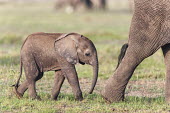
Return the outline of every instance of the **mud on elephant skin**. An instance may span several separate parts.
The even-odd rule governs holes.
[[[15,86],[15,93],[19,98],[23,97],[25,91],[28,89],[29,93],[29,97],[33,99],[39,99],[36,92],[36,81],[37,81],[43,77],[44,72],[49,71],[55,71],[54,85],[52,91],[52,99],[56,100],[59,94],[60,90],[60,89],[66,77],[70,85],[75,96],[76,100],[81,100],[83,99],[76,70],[75,68],[75,64],[79,63],[85,65],[83,64],[88,64],[92,66],[93,68],[93,79],[91,88],[89,93],[92,93],[96,84],[98,76],[98,61],[97,52],[95,47],[92,41],[82,35],[75,33],[70,33],[66,34],[60,33],[35,33],[28,36],[22,46],[21,50],[20,71],[20,75],[17,82],[14,86]],[[22,73],[22,67],[24,68],[26,79],[20,86],[19,83]]]
[[[115,102],[124,100],[125,90],[128,83],[134,71],[139,64],[146,58],[152,55],[153,54],[160,48],[162,49],[164,55],[166,67],[166,76],[165,95],[165,99],[169,104],[170,102],[170,50],[170,1],[168,0],[134,0],[135,8],[132,20],[129,37],[128,43],[128,47],[124,56],[124,57],[120,63],[120,64],[114,73],[108,80],[105,87],[102,92],[102,96],[108,101],[111,102]]]

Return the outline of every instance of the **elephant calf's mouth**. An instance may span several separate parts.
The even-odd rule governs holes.
[[[82,62],[81,62],[79,59],[79,63],[83,65],[86,63]]]

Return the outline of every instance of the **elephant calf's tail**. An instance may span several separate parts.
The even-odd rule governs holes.
[[[122,46],[121,51],[118,58],[118,63],[116,68],[116,70],[124,57],[127,49],[128,47],[128,43],[126,43]]]
[[[17,84],[12,85],[12,87],[15,87],[14,92],[18,98],[21,98],[22,97],[22,93],[21,95],[17,90],[19,86],[19,84],[22,74],[22,61],[20,61],[20,74],[18,79],[16,83]]]

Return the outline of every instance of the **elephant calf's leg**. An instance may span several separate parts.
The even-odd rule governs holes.
[[[20,99],[24,94],[24,93],[28,88],[28,84],[27,80],[25,81],[16,89],[18,94],[17,94]]]
[[[66,77],[68,81],[71,86],[76,99],[77,100],[81,101],[82,100],[83,100],[82,92],[80,88],[79,82],[76,70],[75,71],[75,67],[73,67],[69,69],[65,69],[61,72],[65,72]]]
[[[70,85],[71,85],[73,92],[75,96],[75,99],[79,101],[83,100],[82,92],[80,88],[78,78],[74,79],[76,78],[72,78],[70,77],[68,78],[67,78]]]
[[[28,89],[29,84],[30,85],[27,80],[23,82],[16,90],[16,96],[17,94],[18,98],[22,98],[22,97],[27,89]],[[36,81],[37,81],[42,78],[43,74],[44,73],[38,73],[40,74],[36,77]],[[33,81],[35,80],[30,80]]]
[[[36,64],[35,64],[33,61],[31,65],[24,65],[24,68],[26,77],[28,84],[28,91],[29,97],[33,99],[37,99],[40,100],[40,98],[41,97],[37,96],[36,88],[35,84],[36,86],[36,81],[40,79],[41,77],[42,79],[43,73],[44,72],[39,72],[39,71]]]
[[[57,98],[60,92],[61,87],[65,79],[65,78],[61,71],[57,71],[55,72],[54,85],[52,91],[52,98],[53,100],[57,100]]]
[[[37,95],[35,85],[35,80],[34,82],[33,80],[29,82],[28,90],[29,92],[29,97],[32,99],[39,99]]]
[[[165,92],[165,96],[166,102],[170,103],[170,44],[168,44],[162,47],[162,48],[164,56],[166,68],[166,77]]]
[[[37,81],[43,77],[43,72],[39,72],[38,70],[35,70],[36,72],[34,73],[35,75],[34,75],[35,77],[33,77],[28,79],[28,83],[30,84],[28,85],[29,94],[30,98],[32,98],[32,99],[38,99],[38,100],[41,100],[41,98],[37,95],[37,92],[36,92],[36,81]],[[37,76],[36,76],[37,75]]]

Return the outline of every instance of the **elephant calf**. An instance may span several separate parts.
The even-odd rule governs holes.
[[[83,99],[82,94],[82,92],[80,88],[78,78],[75,67],[75,64],[79,63],[83,65],[88,64],[92,66],[93,67],[94,77],[92,83],[91,89],[89,93],[92,93],[97,81],[98,75],[98,61],[97,52],[95,47],[91,40],[79,34],[75,33],[70,33],[66,34],[60,33],[35,33],[28,36],[22,46],[21,50],[20,71],[20,75],[17,82],[14,86],[15,86],[15,93],[19,98],[23,97],[25,91],[28,89],[29,93],[29,97],[33,99],[39,99],[39,96],[37,96],[35,82],[43,77],[44,72],[49,71],[55,71],[54,85],[52,91],[52,99],[56,100],[60,91],[60,89],[63,83],[65,78],[66,78],[71,86],[76,99],[77,100],[81,100]],[[19,83],[22,73],[22,67],[24,68],[26,79],[20,86]]]

